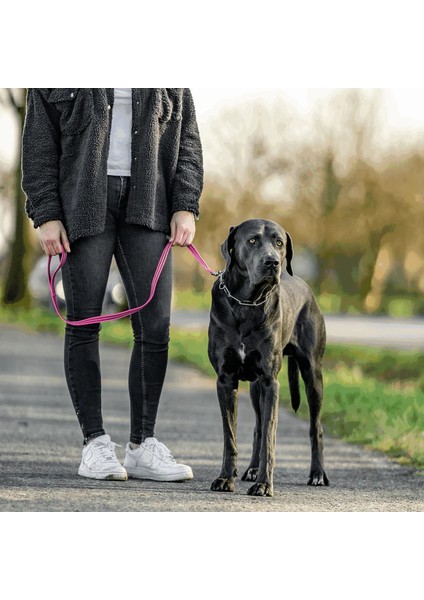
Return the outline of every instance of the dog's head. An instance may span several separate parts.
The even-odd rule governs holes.
[[[252,284],[258,284],[262,282],[273,284],[279,282],[283,260],[286,259],[286,269],[289,274],[293,275],[291,264],[293,253],[292,241],[289,234],[276,222],[262,219],[250,219],[230,228],[228,237],[221,246],[221,252],[226,261],[226,267],[228,271],[235,266],[242,271],[246,272]]]

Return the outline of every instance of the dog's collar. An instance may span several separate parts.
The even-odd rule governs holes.
[[[231,295],[231,294],[224,282],[223,277],[225,271],[218,271],[219,283],[219,289],[223,290],[228,297],[233,299],[237,301],[240,305],[251,306],[259,306],[265,303],[268,297],[276,285],[275,283],[267,293],[263,301],[259,302],[257,301],[242,301],[235,297]],[[262,294],[262,291],[258,298],[259,299]]]

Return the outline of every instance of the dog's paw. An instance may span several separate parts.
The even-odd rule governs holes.
[[[248,495],[257,496],[267,496],[272,497],[273,495],[273,491],[272,486],[266,483],[256,483],[248,489],[247,493]]]
[[[258,468],[248,468],[241,478],[244,481],[256,481],[257,478]]]
[[[211,490],[213,491],[224,492],[234,492],[235,488],[234,478],[233,477],[229,478],[222,478],[220,477],[215,480],[211,485]]]
[[[316,470],[317,471],[311,471],[307,484],[313,486],[329,486],[330,484],[327,476],[324,470],[320,471]]]

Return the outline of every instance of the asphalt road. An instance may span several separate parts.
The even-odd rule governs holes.
[[[412,469],[400,466],[376,452],[369,452],[325,436],[326,470],[332,485],[327,488],[313,488],[306,485],[310,456],[307,423],[280,409],[275,480],[275,496],[271,498],[256,498],[245,495],[250,483],[238,481],[234,495],[210,492],[210,483],[219,473],[222,451],[221,423],[214,381],[198,373],[195,369],[169,362],[159,413],[157,436],[169,446],[176,458],[193,466],[194,480],[183,483],[160,483],[145,481],[105,482],[79,478],[77,471],[81,456],[81,436],[66,387],[62,361],[63,339],[50,334],[37,334],[0,324],[0,511],[346,511],[423,511],[423,479]],[[129,350],[101,343],[104,395],[104,415],[105,425],[113,440],[124,446],[127,440],[129,399],[127,389]],[[253,427],[253,411],[244,388],[240,394],[239,431],[240,471],[248,465]],[[117,448],[118,454],[123,460],[124,448]]]
[[[395,318],[384,316],[358,315],[329,315],[324,315],[327,333],[327,339],[328,343],[351,344],[409,350],[424,350],[424,318],[417,317],[411,318]],[[201,310],[173,310],[172,315],[172,323],[178,326],[194,330],[207,328],[209,323],[209,311]]]

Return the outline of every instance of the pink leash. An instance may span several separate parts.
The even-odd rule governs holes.
[[[47,267],[48,275],[48,281],[53,304],[57,314],[66,323],[77,326],[92,324],[114,320],[130,315],[144,308],[152,299],[155,293],[158,280],[166,262],[169,253],[172,247],[172,243],[168,242],[163,251],[158,264],[152,281],[150,295],[147,301],[141,306],[116,313],[107,315],[91,317],[85,319],[74,321],[69,321],[63,318],[58,307],[57,298],[54,285],[56,275],[65,263],[67,258],[67,254],[65,250],[61,255],[60,261],[58,266],[52,276],[50,271],[51,257],[49,254]],[[204,268],[213,275],[218,276],[221,271],[213,271],[200,255],[194,245],[190,244],[187,248]]]

